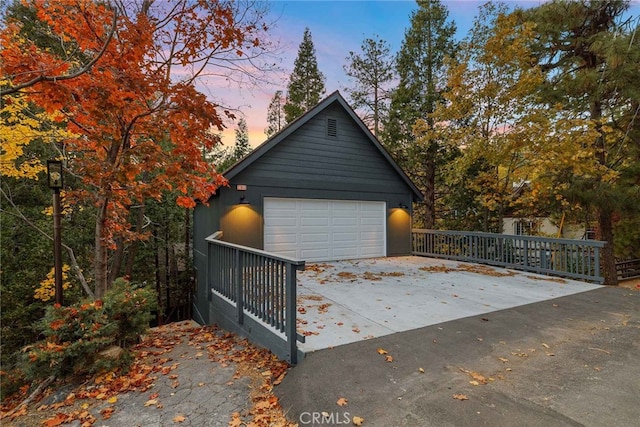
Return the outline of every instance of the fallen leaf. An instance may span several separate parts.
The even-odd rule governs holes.
[[[48,419],[42,422],[42,425],[47,427],[51,427],[58,426],[62,424],[67,422],[69,420],[69,416],[65,414],[59,413],[53,418],[49,419]]]
[[[155,405],[159,402],[155,399],[151,399],[146,402],[145,402],[144,406],[146,407]]]
[[[479,386],[480,384],[479,382],[475,380],[473,380],[469,381],[470,384],[475,386]]]
[[[338,399],[336,403],[339,406],[346,406],[348,402],[346,398],[342,397]]]
[[[107,400],[108,403],[113,404],[117,402],[118,400],[119,399],[115,396],[112,397]]]
[[[239,427],[242,425],[242,421],[241,416],[239,412],[235,412],[232,414],[232,418],[230,422],[229,420],[229,427]]]
[[[551,347],[545,343],[542,343],[542,346],[548,349]]]
[[[385,361],[389,363],[393,362],[393,357],[391,355],[387,355],[385,358]]]
[[[381,355],[387,354],[389,353],[385,350],[381,348],[376,349],[377,353]]]
[[[352,421],[353,425],[358,426],[362,426],[364,422],[364,418],[356,416],[355,415],[352,419]]]
[[[419,368],[418,371],[421,373],[425,373],[425,370],[423,368]]]
[[[360,333],[360,329],[356,327],[355,327],[351,329],[353,330],[352,331],[356,333]]]
[[[110,418],[115,409],[112,407],[108,407],[101,410],[100,413],[103,419],[106,420]]]
[[[505,363],[509,362],[509,360],[503,357],[498,357],[498,358],[501,362]]]
[[[187,419],[182,415],[178,415],[174,417],[173,420],[174,423],[181,423],[185,421]]]
[[[468,400],[468,397],[466,395],[462,394],[454,394],[453,397],[454,399],[461,400]]]

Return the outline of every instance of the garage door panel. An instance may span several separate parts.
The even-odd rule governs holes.
[[[333,236],[333,241],[334,243],[345,242],[351,242],[356,241],[358,236],[357,233],[351,232],[345,232],[343,233],[335,233]]]
[[[358,222],[357,218],[351,218],[333,217],[332,220],[332,225],[335,226],[347,226],[352,227],[357,226]]]
[[[329,224],[329,218],[325,217],[303,217],[300,219],[300,223],[303,227],[314,226],[318,226],[327,227]]]
[[[363,231],[359,233],[359,235],[360,241],[367,242],[374,242],[378,241],[383,237],[381,232],[375,231]]]
[[[326,233],[301,233],[300,236],[300,243],[304,244],[305,243],[328,243],[329,241],[329,235]]]
[[[329,249],[308,249],[302,248],[295,252],[298,254],[294,257],[301,258],[307,260],[321,260],[329,258]]]
[[[273,252],[283,256],[294,258],[298,258],[298,254],[296,250],[295,249],[291,249],[287,250],[288,249],[283,249],[281,250],[274,250],[270,251]]]
[[[272,209],[278,209],[288,211],[295,210],[297,205],[297,203],[296,199],[287,199],[281,198],[283,199],[278,199],[279,201],[277,205],[272,205]]]
[[[360,218],[360,225],[365,227],[370,226],[377,228],[382,227],[383,225],[382,221],[381,221],[377,218]]]
[[[358,209],[358,205],[354,204],[354,202],[352,201],[348,201],[332,200],[334,201],[330,201],[331,205],[334,210],[344,210],[353,211]]]
[[[296,223],[296,217],[272,217],[267,221],[265,221],[265,227],[287,227],[291,225]]]
[[[352,247],[338,248],[334,248],[332,252],[333,257],[336,259],[348,259],[357,258],[358,256],[359,249],[360,248],[351,246]]]
[[[372,257],[370,258],[383,256],[385,255],[381,254],[379,248],[375,247],[370,247],[372,248],[366,247],[362,247],[360,251],[363,257]]]
[[[324,211],[329,211],[330,202],[322,200],[300,199],[296,199],[299,207],[304,211],[309,211],[313,213]]]
[[[265,250],[311,261],[321,261],[386,256],[385,228],[386,222],[386,208],[384,202],[349,201],[329,200],[264,198],[265,229],[264,234]],[[282,238],[276,236],[282,234]]]
[[[279,233],[267,235],[265,239],[265,243],[274,244],[295,244],[297,241],[297,234],[293,233]]]

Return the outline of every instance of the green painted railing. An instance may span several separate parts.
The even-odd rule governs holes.
[[[448,259],[494,265],[509,268],[600,283],[604,281],[600,271],[600,250],[606,245],[603,241],[561,239],[533,236],[527,236],[459,231],[414,229],[412,233],[413,255]]]

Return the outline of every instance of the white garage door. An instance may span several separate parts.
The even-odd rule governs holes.
[[[385,256],[386,248],[385,215],[386,211],[384,202],[326,200],[312,199],[264,198],[264,250],[309,261],[324,261]]]

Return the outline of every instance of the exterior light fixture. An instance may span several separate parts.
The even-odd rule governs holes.
[[[398,205],[399,208],[404,209],[408,209],[408,206],[401,201],[400,201]]]
[[[250,203],[243,195],[240,199],[239,204],[244,205],[250,205]]]
[[[61,160],[47,160],[47,167],[48,186],[53,190],[53,198],[54,244],[54,272],[55,294],[55,300],[56,304],[63,305],[62,270],[61,232],[61,206],[60,193],[63,186],[63,168]]]
[[[49,188],[58,190],[63,188],[63,183],[62,162],[59,160],[47,160],[47,168],[48,184]]]

